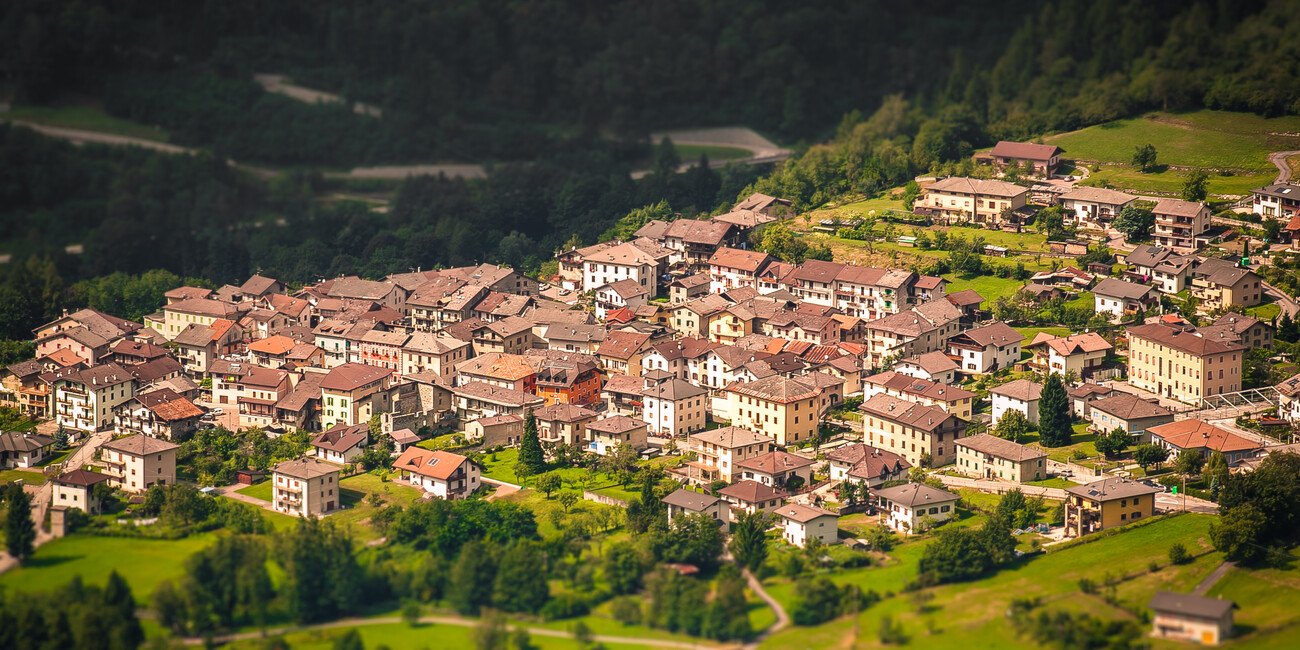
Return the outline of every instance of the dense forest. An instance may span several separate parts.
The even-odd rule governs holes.
[[[180,156],[52,142],[22,128],[0,127],[0,252],[15,256],[0,268],[0,330],[13,339],[61,306],[143,304],[160,286],[179,281],[235,282],[257,270],[294,283],[353,273],[373,278],[413,268],[495,261],[534,270],[562,244],[592,243],[628,212],[661,202],[684,217],[716,212],[752,190],[790,198],[802,209],[848,193],[871,194],[904,184],[917,173],[945,169],[999,138],[1029,138],[1147,111],[1201,106],[1275,114],[1300,112],[1300,15],[1285,1],[1026,3],[909,3],[831,1],[810,6],[740,1],[603,2],[412,0],[375,5],[353,1],[153,3],[136,0],[14,1],[0,8],[2,90],[19,102],[41,104],[95,98],[112,114],[167,128],[174,143],[202,146],[209,154]],[[651,148],[644,135],[658,127],[741,123],[788,140],[820,141],[777,167],[697,167],[680,175],[672,147]],[[494,165],[484,181],[413,177],[397,186],[387,212],[337,195],[359,187],[306,170],[257,175],[224,164],[228,156],[243,161],[340,165],[408,160],[528,161]],[[252,72],[282,72],[305,84],[383,106],[382,120],[265,93],[251,81]],[[654,174],[633,181],[628,173],[653,155]]]

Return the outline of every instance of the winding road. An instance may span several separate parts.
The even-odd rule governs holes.
[[[742,572],[751,590],[771,608],[776,616],[776,622],[764,630],[744,646],[744,650],[754,650],[765,640],[772,635],[786,628],[790,622],[788,614],[782,605],[764,589],[760,581],[747,568],[743,568]]]
[[[1277,167],[1279,171],[1278,175],[1275,180],[1275,184],[1286,183],[1291,179],[1292,171],[1286,159],[1292,156],[1300,155],[1300,151],[1281,151],[1269,154],[1269,161]]]

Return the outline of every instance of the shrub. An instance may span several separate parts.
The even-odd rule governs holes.
[[[1175,543],[1170,547],[1168,555],[1171,563],[1177,565],[1182,565],[1191,562],[1193,558],[1186,548],[1182,543]]]

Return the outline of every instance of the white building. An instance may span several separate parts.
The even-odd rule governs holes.
[[[663,381],[646,380],[644,389],[642,418],[652,432],[663,437],[682,437],[706,428],[707,391],[677,377]]]
[[[881,523],[902,534],[911,534],[920,530],[926,517],[937,524],[953,517],[959,496],[921,483],[910,483],[873,492],[881,511]]]
[[[758,276],[773,259],[764,252],[727,248],[723,247],[717,250],[708,261],[711,280],[710,288],[713,294],[742,287],[758,288]]]
[[[989,389],[992,405],[992,425],[996,426],[1003,414],[1010,410],[1020,411],[1027,418],[1030,423],[1037,424],[1039,417],[1038,409],[1042,385],[1025,379],[1018,379],[1002,385]]]
[[[809,541],[815,538],[824,546],[838,544],[838,515],[828,511],[795,503],[779,506],[775,513],[780,517],[780,526],[783,541],[800,548],[805,548]]]
[[[1123,208],[1133,203],[1137,197],[1123,192],[1095,187],[1077,186],[1073,189],[1060,196],[1060,205],[1072,214],[1075,224],[1082,227],[1101,227],[1113,220]]]
[[[583,292],[592,291],[602,286],[629,279],[635,281],[646,290],[650,297],[657,295],[657,259],[630,243],[624,243],[587,256],[583,261]]]
[[[1021,343],[1024,339],[1023,335],[1004,323],[996,322],[990,325],[961,332],[947,341],[948,354],[961,357],[961,371],[970,374],[981,374],[1011,367],[1020,359]]]
[[[728,530],[730,519],[730,509],[723,499],[713,496],[685,489],[679,489],[663,497],[662,501],[667,507],[668,524],[672,524],[674,519],[683,515],[696,514],[705,514],[718,522],[724,531]]]
[[[278,463],[272,470],[272,497],[274,509],[278,512],[306,517],[328,514],[341,506],[341,495],[339,482],[340,470],[338,466],[312,458],[301,458]]]
[[[112,426],[115,414],[114,408],[133,397],[135,390],[134,376],[127,369],[115,363],[110,363],[83,370],[76,366],[60,369],[53,374],[53,413],[58,424],[73,432],[92,433]]]
[[[464,456],[440,450],[435,451],[413,446],[406,449],[394,462],[393,467],[412,485],[443,499],[460,499],[467,498],[482,486],[481,469],[476,463]]]

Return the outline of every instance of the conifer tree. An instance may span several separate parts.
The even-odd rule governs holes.
[[[546,468],[544,455],[539,438],[536,419],[532,409],[528,409],[525,416],[524,429],[520,444],[518,463],[527,470],[528,475],[534,475],[542,473]]]

